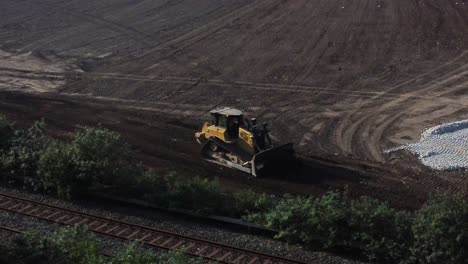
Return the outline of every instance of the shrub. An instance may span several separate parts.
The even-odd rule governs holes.
[[[198,264],[207,263],[201,260],[188,257],[183,251],[177,251],[179,252],[174,252],[163,254],[159,256],[158,257],[156,263],[161,264]]]
[[[61,197],[66,198],[70,198],[84,192],[93,184],[89,177],[83,178],[85,175],[78,173],[75,162],[76,150],[73,145],[60,142],[52,142],[45,150],[42,154],[38,163],[38,174],[41,180],[42,188],[47,191],[52,191],[57,193]]]
[[[357,242],[361,247],[369,260],[388,263],[396,263],[408,257],[410,252],[409,247],[412,239],[411,228],[411,216],[407,213],[398,211],[389,207],[386,203],[367,197],[361,197],[360,199],[352,200],[350,208],[351,210],[349,222],[350,230],[352,239],[349,243]]]
[[[136,176],[141,174],[141,169],[135,158],[135,155],[129,146],[118,133],[104,128],[84,128],[77,132],[74,137],[72,143],[76,149],[76,153],[74,160],[79,174],[76,178],[90,178],[93,182],[105,185],[111,185],[115,186],[126,187],[130,184],[133,184]]]
[[[113,264],[201,264],[201,261],[189,257],[182,252],[169,252],[156,255],[139,247],[137,243],[133,243],[114,257],[104,259],[101,253],[101,248],[96,238],[89,233],[82,227],[76,227],[72,228],[65,228],[45,238],[41,238],[38,234],[27,234],[15,239],[12,245],[7,248],[0,248],[0,263],[9,264],[46,264],[50,263],[59,264],[102,264],[106,263]]]
[[[35,181],[37,174],[37,164],[43,149],[48,145],[48,138],[44,135],[45,127],[45,123],[43,122],[35,122],[28,130],[16,130],[10,140],[9,147],[0,154],[0,160],[1,172],[4,178],[9,180],[14,179],[20,180],[27,184],[31,185],[35,188],[38,188]]]
[[[254,210],[250,211],[250,218],[261,224],[278,231],[276,238],[313,247],[320,240],[325,242],[324,247],[348,246],[361,247],[369,260],[380,261],[391,263],[396,263],[408,257],[411,240],[411,216],[407,213],[397,211],[388,207],[388,205],[377,200],[365,197],[355,200],[350,199],[346,194],[335,192],[330,192],[319,198],[295,197],[286,196],[273,206],[269,205],[269,210],[260,217]],[[253,198],[248,198],[245,207],[250,208],[256,208],[247,202]]]
[[[151,169],[144,171],[141,177],[137,177],[135,186],[131,192],[137,197],[141,198],[149,202],[155,203],[160,207],[168,207],[168,192],[169,184],[165,177],[162,176]]]
[[[201,264],[202,262],[196,259],[191,258],[186,255],[182,252],[175,252],[165,253],[158,255],[152,253],[139,247],[137,243],[131,243],[124,252],[123,251],[112,259],[110,263],[113,264]]]
[[[206,214],[215,212],[215,211],[225,207],[226,196],[221,192],[219,181],[217,180],[210,180],[197,177],[187,181],[176,181],[170,185],[170,189],[169,198],[168,196],[169,207],[193,210],[198,213]]]
[[[156,263],[157,256],[152,253],[139,247],[137,243],[131,243],[126,249],[125,251],[121,251],[112,259],[111,264],[152,264]]]
[[[243,216],[249,220],[256,222],[262,222],[264,218],[264,214],[269,211],[274,207],[276,201],[274,196],[269,195],[262,193],[258,193],[251,191],[242,191],[234,194],[235,206],[239,214]]]
[[[417,212],[413,226],[414,240],[414,244],[411,250],[413,255],[410,262],[431,264],[442,263],[451,263],[455,264],[467,263],[468,257],[468,203],[461,198],[456,198],[445,196],[438,196],[433,198],[421,209]]]
[[[104,262],[100,254],[100,248],[96,240],[83,228],[67,228],[54,233],[50,236],[43,239],[39,235],[29,234],[21,236],[15,240],[9,251],[9,259],[16,261],[12,263],[27,264],[44,264],[48,263],[61,264],[88,264],[92,263],[98,264]]]
[[[3,115],[0,115],[0,151],[4,151],[9,149],[10,148],[11,140],[14,134],[14,131],[11,124],[8,121]]]
[[[277,206],[265,214],[264,219],[264,223],[267,227],[275,229],[279,231],[276,238],[286,240],[292,242],[308,244],[314,239],[312,236],[314,231],[310,221],[312,212],[314,207],[314,201],[311,199],[303,197],[290,197],[280,201]]]
[[[349,241],[349,224],[347,221],[349,218],[349,208],[344,201],[340,193],[332,192],[316,199],[304,197],[291,197],[287,196],[280,200],[277,205],[265,214],[265,225],[279,231],[277,238],[284,239],[288,241],[302,243],[307,245],[311,245],[319,239],[324,240],[326,247],[331,247]]]
[[[75,134],[72,142],[67,144],[58,142],[51,143],[44,151],[39,161],[38,172],[44,189],[56,191],[59,196],[68,198],[88,192],[91,189],[101,186],[109,186],[122,192],[126,192],[133,187],[143,172],[142,168],[135,160],[134,155],[129,146],[121,137],[118,133],[102,128],[86,128],[79,131]]]

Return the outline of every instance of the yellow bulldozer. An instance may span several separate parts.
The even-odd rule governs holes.
[[[195,134],[196,139],[201,146],[201,155],[205,160],[213,163],[242,171],[257,177],[267,168],[273,165],[279,165],[293,158],[293,148],[292,143],[277,146],[273,144],[270,137],[267,123],[258,125],[255,118],[250,119],[244,119],[244,113],[239,110],[225,107],[216,109],[211,111],[212,121],[204,123],[201,131]]]

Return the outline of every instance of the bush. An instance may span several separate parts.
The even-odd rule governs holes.
[[[120,252],[112,259],[111,264],[152,264],[156,263],[157,256],[152,253],[142,249],[135,243],[131,243],[127,248],[125,251]]]
[[[455,264],[468,263],[468,203],[461,198],[454,198],[446,196],[438,196],[433,198],[421,209],[417,212],[413,226],[414,240],[414,244],[411,250],[413,255],[411,259],[411,263],[425,263],[429,264],[444,263],[450,263]]]
[[[191,258],[186,255],[182,252],[172,252],[159,255],[156,255],[150,252],[139,247],[137,243],[133,243],[129,245],[125,251],[123,251],[112,259],[110,263],[113,264],[201,264],[202,262],[196,259]]]
[[[368,259],[374,261],[389,263],[397,263],[402,260],[408,258],[410,253],[409,246],[412,240],[411,227],[411,216],[407,213],[398,211],[389,207],[387,204],[368,197],[361,197],[360,199],[352,200],[350,208],[351,210],[349,222],[351,237],[352,240],[348,243],[356,243],[360,245]]]
[[[35,188],[38,188],[35,181],[37,174],[37,164],[42,152],[47,145],[49,140],[44,134],[45,128],[45,123],[43,122],[35,122],[28,130],[18,130],[14,131],[13,135],[9,141],[9,148],[2,151],[0,158],[1,173],[3,176],[4,180],[19,180],[26,184],[30,185]]]
[[[312,245],[318,239],[322,239],[326,241],[326,247],[335,246],[342,243],[347,240],[349,232],[347,220],[349,217],[347,207],[339,193],[330,193],[320,198],[316,199],[301,197],[286,197],[279,202],[271,211],[265,214],[265,225],[279,231],[277,238],[289,241],[303,243],[307,245]]]
[[[160,207],[168,207],[169,205],[168,200],[169,184],[166,178],[160,175],[153,170],[149,169],[144,172],[141,177],[137,177],[135,187],[130,191],[133,195],[146,201],[154,203]]]
[[[38,235],[30,234],[24,235],[14,240],[13,244],[8,251],[8,259],[16,261],[11,263],[26,264],[45,264],[49,263],[60,264],[85,264],[96,263],[94,264],[104,263],[100,253],[100,247],[96,240],[83,228],[66,228],[43,239]]]
[[[256,222],[261,222],[265,218],[264,214],[269,211],[274,207],[276,201],[274,196],[269,195],[262,193],[258,193],[251,191],[242,191],[234,194],[235,206],[240,215],[244,216],[248,220]]]
[[[187,181],[176,181],[171,183],[169,197],[168,196],[169,207],[193,210],[198,213],[205,214],[212,213],[225,207],[226,205],[226,197],[220,189],[220,185],[218,180],[213,180],[213,181],[196,177],[194,179]]]
[[[8,121],[3,115],[0,115],[0,151],[4,151],[9,149],[11,144],[11,139],[13,138],[14,132],[12,126]]]
[[[47,191],[52,191],[57,193],[61,197],[66,198],[70,198],[86,191],[91,186],[92,182],[89,177],[83,178],[78,178],[85,175],[78,173],[74,158],[77,156],[76,149],[73,145],[60,142],[52,142],[45,150],[41,156],[38,165],[38,173],[41,180],[42,188]]]
[[[38,172],[44,189],[56,191],[59,196],[68,198],[88,192],[92,188],[96,188],[100,186],[110,186],[116,189],[127,190],[135,185],[138,177],[142,174],[142,167],[135,161],[134,154],[118,133],[100,128],[85,128],[76,133],[71,144],[56,142],[50,144],[45,150],[39,160],[38,165]]]
[[[280,201],[277,206],[265,214],[263,222],[267,227],[275,229],[279,231],[276,238],[298,243],[310,244],[312,240],[316,238],[311,236],[314,234],[310,224],[311,213],[314,207],[314,202],[312,199],[301,197],[290,197]],[[257,221],[261,219],[258,218]]]
[[[89,233],[82,227],[76,227],[72,228],[65,228],[52,234],[51,236],[44,238],[36,234],[27,234],[15,239],[12,245],[7,248],[0,248],[0,263],[7,264],[47,264],[51,263],[58,264],[102,264],[106,263],[113,264],[201,264],[201,261],[189,257],[182,252],[169,252],[156,255],[149,251],[141,248],[135,243],[130,244],[127,248],[115,256],[110,258],[104,258],[101,254],[102,249],[94,236]]]
[[[139,165],[136,161],[134,153],[129,146],[118,133],[104,128],[84,128],[76,133],[72,142],[76,152],[74,159],[79,174],[77,178],[90,178],[94,182],[99,184],[126,187],[130,184],[133,184],[136,176],[141,175],[141,169]]]
[[[284,197],[274,206],[268,205],[269,211],[260,215],[254,210],[250,211],[250,218],[261,224],[278,231],[276,238],[315,247],[320,240],[325,242],[323,246],[328,247],[345,246],[360,247],[369,260],[396,263],[408,257],[411,240],[411,218],[409,214],[391,209],[388,205],[377,200],[365,197],[355,200],[350,199],[346,194],[331,192],[319,198],[295,197]],[[256,207],[244,202],[246,207],[254,208]]]

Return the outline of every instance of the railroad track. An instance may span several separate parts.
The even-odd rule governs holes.
[[[304,264],[305,262],[294,260],[245,249],[214,242],[182,235],[150,227],[112,219],[46,204],[39,202],[6,194],[0,194],[0,210],[16,213],[67,226],[82,225],[87,226],[88,230],[98,234],[112,237],[123,240],[132,241],[137,241],[146,246],[166,250],[182,250],[187,254],[196,257],[200,257],[204,259],[221,263],[254,264],[260,263],[267,264],[279,263],[288,264]]]
[[[21,234],[21,231],[13,229],[6,227],[0,226],[0,232],[4,232],[8,234],[7,236],[9,237],[19,235],[17,234]]]
[[[10,242],[13,238],[22,233],[21,231],[13,229],[6,227],[0,226],[0,233],[2,234],[2,238],[0,242],[0,247],[5,248],[8,246],[9,240]]]

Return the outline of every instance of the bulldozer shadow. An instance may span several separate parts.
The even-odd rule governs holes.
[[[283,181],[307,184],[318,184],[326,182],[340,181],[351,182],[357,182],[362,181],[365,176],[358,172],[330,162],[329,162],[295,157],[287,161],[276,164],[271,164],[266,170],[262,171],[261,178],[268,178]]]

